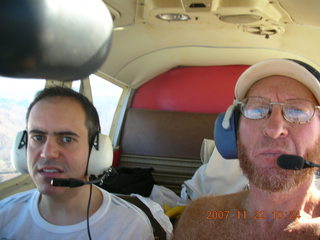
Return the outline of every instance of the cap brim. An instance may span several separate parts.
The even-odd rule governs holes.
[[[294,79],[300,82],[306,86],[314,95],[320,104],[320,85],[318,79],[303,66],[293,61],[284,59],[270,59],[255,64],[250,67],[243,72],[239,78],[236,84],[235,89],[235,95],[236,99],[242,100],[246,95],[250,87],[256,82],[261,79],[269,76],[278,75],[289,77]]]

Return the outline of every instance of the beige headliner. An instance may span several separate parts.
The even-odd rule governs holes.
[[[305,61],[317,68],[320,63],[320,16],[319,12],[320,6],[320,0],[276,0],[272,1],[262,0],[202,0],[197,1],[185,0],[104,0],[114,17],[113,43],[108,58],[100,70],[100,74],[107,75],[130,87],[135,88],[161,73],[177,66],[201,66],[235,64],[251,64],[262,59],[283,57],[300,59]],[[251,14],[261,16],[261,20],[249,24],[231,23],[226,23],[219,20],[220,15]],[[188,21],[182,22],[172,22],[162,21],[155,17],[158,13],[186,13],[192,18]],[[189,7],[191,3],[202,3],[207,7],[194,9]],[[260,30],[261,35],[250,33],[256,29]],[[264,36],[271,31],[269,38]],[[277,33],[272,35],[273,30]]]

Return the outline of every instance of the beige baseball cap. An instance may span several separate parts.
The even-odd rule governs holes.
[[[279,75],[289,77],[295,79],[305,85],[314,95],[320,104],[320,73],[315,69],[306,63],[295,60],[289,59],[268,59],[254,64],[244,71],[238,79],[235,88],[235,99],[241,100],[245,97],[249,89],[254,83],[263,78],[274,75]]]

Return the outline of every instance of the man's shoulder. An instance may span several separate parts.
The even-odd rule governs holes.
[[[6,198],[1,200],[0,203],[0,209],[4,208],[5,207],[12,205],[21,204],[29,202],[36,193],[37,195],[37,189],[33,189],[26,191],[18,193],[17,193]]]
[[[116,226],[117,231],[121,231],[122,228],[128,235],[137,236],[133,238],[140,239],[149,239],[153,238],[153,233],[151,224],[147,217],[141,209],[118,196],[108,192],[102,189],[101,191],[104,196],[104,203],[101,207],[106,207],[104,214],[105,214],[103,218],[105,223],[110,225],[110,221],[112,221],[112,225]]]
[[[113,193],[111,193],[105,190],[100,188],[100,190],[103,195],[104,201],[108,202],[113,206],[111,207],[118,208],[131,209],[135,209],[134,205],[125,200]]]
[[[109,192],[102,189],[100,189],[100,190],[104,196],[104,200],[106,203],[107,201],[109,206],[108,209],[116,214],[119,214],[124,216],[128,216],[128,215],[137,217],[139,218],[135,220],[142,219],[143,219],[147,218],[141,209],[129,202],[114,194]]]
[[[36,190],[30,190],[28,191],[15,194],[0,201],[0,217],[1,215],[3,219],[19,219],[23,215],[28,216],[26,215],[30,212],[29,209],[32,208],[33,204],[34,197],[36,196],[37,192]],[[0,220],[0,224],[1,226],[1,222]]]
[[[237,193],[225,195],[213,196],[207,196],[199,198],[191,202],[184,211],[182,215],[179,220],[175,230],[174,239],[210,239],[213,235],[210,234],[219,234],[221,235],[219,239],[228,239],[229,236],[224,237],[220,234],[224,234],[226,227],[230,228],[230,224],[233,225],[235,224],[234,219],[234,214],[233,210],[239,210],[243,208],[243,205],[247,195],[246,191]]]
[[[197,219],[205,221],[207,214],[214,211],[218,212],[221,211],[227,211],[235,209],[242,209],[245,200],[247,195],[247,191],[237,193],[217,196],[212,195],[199,198],[191,202],[184,211],[183,216],[190,219]]]
[[[237,209],[241,209],[245,200],[247,195],[247,191],[243,191],[237,193],[222,195],[214,196],[216,195],[205,196],[197,199],[193,201],[189,204],[188,208],[195,209],[199,210],[204,208],[209,210],[208,206],[210,209],[215,208],[218,210],[226,210]]]

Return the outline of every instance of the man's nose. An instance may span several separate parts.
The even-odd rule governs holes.
[[[282,107],[279,105],[274,105],[273,104],[271,113],[267,119],[263,130],[264,135],[274,139],[276,139],[280,137],[285,137],[288,135],[288,131],[287,127],[288,123],[284,118],[282,114]]]
[[[54,137],[48,137],[46,140],[46,141],[43,146],[41,153],[41,157],[44,158],[57,158],[59,155],[59,148],[60,148],[58,143],[57,142]]]

